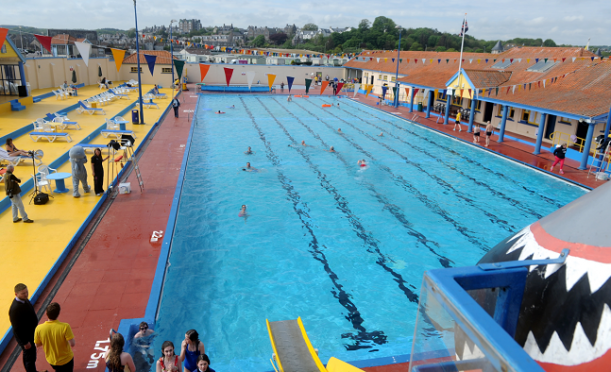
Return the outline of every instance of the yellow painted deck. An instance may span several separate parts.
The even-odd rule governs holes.
[[[85,195],[80,187],[81,198],[73,198],[72,193],[72,178],[67,178],[65,182],[69,192],[62,194],[54,194],[48,204],[40,206],[29,204],[31,191],[21,197],[29,217],[35,221],[33,224],[13,223],[11,208],[0,214],[0,225],[3,231],[3,243],[0,252],[0,270],[2,277],[0,284],[0,291],[3,295],[0,304],[0,314],[7,314],[11,303],[15,284],[24,283],[28,286],[31,294],[35,291],[99,200],[93,191]],[[136,90],[129,94],[129,99],[120,99],[101,107],[106,111],[106,115],[97,114],[91,115],[74,111],[67,113],[70,120],[80,123],[81,130],[69,129],[63,130],[71,135],[73,142],[67,143],[65,139],[56,139],[52,144],[41,138],[37,143],[30,139],[29,132],[13,140],[15,144],[21,150],[35,150],[40,149],[44,151],[43,163],[48,165],[105,123],[105,118],[114,118],[118,113],[137,100],[138,94]],[[27,106],[26,110],[18,112],[0,112],[0,137],[32,123],[36,118],[44,118],[46,114],[61,111],[83,99],[99,94],[100,88],[96,85],[80,88],[78,97],[61,100],[51,97]],[[161,116],[171,101],[172,89],[161,89],[169,98],[155,100],[161,109],[144,109],[145,125],[131,125],[131,114],[123,116],[130,122],[125,129],[134,131],[136,138],[136,146],[141,145],[144,138]],[[31,161],[26,161],[15,168],[14,174],[22,180],[22,185],[32,177],[33,171]],[[10,325],[8,316],[0,316],[0,339],[4,336]],[[110,140],[100,135],[88,142],[94,144],[107,144]],[[69,161],[59,167],[58,172],[71,172]],[[94,188],[89,161],[87,167],[89,177],[88,184]],[[33,96],[44,94],[47,90],[32,91]],[[6,197],[3,182],[0,187],[1,197]],[[142,85],[143,95],[153,87]],[[55,181],[52,181],[52,189],[55,189]],[[139,192],[136,184],[133,192]]]

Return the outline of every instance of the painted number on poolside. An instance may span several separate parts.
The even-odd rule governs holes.
[[[153,233],[150,240],[152,242],[156,242],[160,239],[163,238],[163,231],[153,231]]]
[[[99,359],[103,359],[106,355],[109,349],[109,345],[107,345],[103,347],[100,345],[105,344],[109,344],[110,342],[110,338],[108,338],[108,339],[100,341],[96,341],[94,349],[94,351],[101,351],[99,352],[94,352],[91,356],[86,369],[90,369],[97,368],[99,361]]]

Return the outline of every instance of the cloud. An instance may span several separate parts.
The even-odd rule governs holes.
[[[479,39],[494,40],[518,37],[552,39],[559,44],[585,45],[589,37],[592,44],[608,44],[607,30],[611,25],[611,3],[607,0],[556,0],[552,3],[546,0],[473,0],[467,3],[461,0],[436,0],[406,3],[401,0],[388,0],[381,3],[375,3],[369,0],[344,0],[307,2],[276,0],[254,1],[239,0],[227,1],[199,0],[138,0],[138,26],[169,25],[170,19],[197,18],[206,26],[229,24],[239,27],[257,26],[279,27],[294,23],[299,27],[306,23],[314,23],[321,27],[357,26],[361,19],[369,19],[372,23],[376,16],[386,16],[404,27],[430,27],[445,32],[458,33],[465,12],[469,22],[469,34]],[[95,7],[81,0],[29,0],[3,3],[3,22],[10,20],[10,24],[51,28],[64,28],[68,25],[73,28],[93,29],[105,27],[127,29],[134,27],[134,10],[132,1],[122,0],[98,0]]]

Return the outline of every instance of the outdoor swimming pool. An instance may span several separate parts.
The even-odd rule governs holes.
[[[346,99],[312,97],[287,103],[286,96],[204,95],[200,99],[163,292],[156,324],[155,355],[159,359],[161,342],[171,339],[178,350],[186,330],[196,328],[216,371],[269,371],[272,351],[265,322],[302,317],[308,336],[325,364],[330,356],[350,361],[410,354],[422,275],[425,270],[475,264],[487,250],[506,237],[584,194],[585,190],[406,121]],[[248,218],[237,217],[242,203],[248,206]],[[341,107],[321,108],[322,103],[339,103]],[[258,172],[242,171],[248,161]],[[361,169],[356,163],[364,158],[370,166]],[[255,152],[252,156],[243,154],[249,145]],[[332,145],[338,153],[324,152]],[[224,115],[213,114],[220,109],[228,112]]]

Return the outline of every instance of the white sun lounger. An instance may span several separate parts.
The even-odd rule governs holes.
[[[33,157],[25,156],[13,156],[9,155],[7,151],[3,149],[0,149],[0,163],[5,162],[11,165],[15,166],[19,165],[22,161],[27,160],[31,160],[32,158]]]
[[[111,130],[105,129],[100,132],[104,138],[108,138],[110,136],[116,136],[114,137],[119,138],[123,135],[131,135],[132,137],[137,138],[132,130]]]
[[[106,115],[105,111],[103,109],[99,108],[92,108],[87,106],[81,101],[79,101],[79,107],[81,112],[87,112],[87,113],[92,115],[97,112],[97,113],[101,113],[105,115]]]
[[[81,144],[83,143],[77,145],[80,146],[84,149],[85,152],[89,151],[94,152],[94,151],[96,148],[100,148],[102,150],[100,151],[108,150],[108,146],[105,144]]]
[[[32,140],[36,142],[41,138],[45,138],[46,139],[50,142],[54,142],[55,139],[60,138],[64,138],[68,141],[66,142],[70,142],[72,141],[71,136],[67,133],[42,132],[32,132],[29,134]]]

